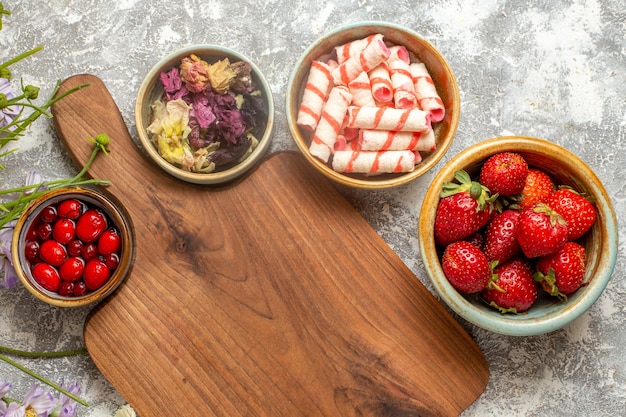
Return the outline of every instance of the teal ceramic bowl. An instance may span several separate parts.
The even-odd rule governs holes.
[[[363,189],[382,189],[400,186],[418,178],[430,170],[445,155],[455,136],[458,126],[460,114],[460,93],[454,72],[441,52],[425,38],[409,28],[387,22],[365,21],[341,26],[323,35],[306,49],[295,64],[288,81],[286,96],[287,123],[291,134],[298,148],[311,165],[329,179],[346,186]],[[323,60],[332,55],[335,47],[377,33],[383,34],[385,42],[397,45],[404,45],[415,58],[426,65],[446,109],[446,116],[442,121],[432,124],[436,140],[436,150],[422,153],[422,160],[413,171],[405,173],[372,175],[340,173],[310,153],[311,133],[304,130],[296,123],[299,109],[311,64],[315,60]]]
[[[135,109],[135,123],[140,142],[148,156],[162,169],[169,174],[181,180],[195,184],[212,185],[230,182],[235,180],[252,170],[263,158],[270,145],[273,131],[275,112],[272,92],[269,84],[258,66],[245,56],[231,49],[216,45],[201,44],[188,46],[172,52],[164,57],[151,68],[145,77],[137,94]],[[211,64],[226,58],[232,63],[243,61],[249,63],[252,69],[251,76],[260,91],[265,105],[266,117],[263,121],[264,127],[262,134],[257,135],[258,143],[251,152],[236,164],[225,169],[206,173],[186,171],[168,162],[161,156],[147,133],[147,129],[153,119],[152,106],[155,100],[162,96],[164,90],[159,80],[161,72],[169,70],[173,67],[180,65],[181,60],[192,53]]]
[[[546,140],[521,136],[508,136],[489,139],[469,147],[455,156],[441,169],[432,182],[422,204],[418,228],[419,246],[425,270],[441,300],[462,318],[477,326],[498,333],[515,336],[524,336],[548,333],[566,326],[586,312],[601,295],[610,279],[615,265],[618,248],[618,236],[616,216],[608,194],[595,173],[576,155],[560,146]],[[440,262],[440,254],[434,240],[434,222],[442,184],[452,181],[457,170],[464,169],[475,178],[483,162],[490,156],[501,151],[514,151],[522,154],[531,166],[545,170],[559,184],[567,184],[579,191],[588,193],[596,197],[597,221],[582,241],[587,253],[587,263],[584,285],[564,302],[542,296],[526,313],[517,315],[500,313],[475,297],[462,295],[453,288],[444,275]]]

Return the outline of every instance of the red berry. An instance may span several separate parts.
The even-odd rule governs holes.
[[[76,220],[80,216],[83,210],[83,204],[79,201],[75,199],[68,199],[59,203],[57,210],[59,217]]]
[[[83,276],[85,266],[85,262],[82,258],[76,257],[70,257],[60,266],[59,271],[60,276],[62,280],[66,281],[73,282],[80,280]]]
[[[454,176],[461,184],[448,183],[444,184],[436,214],[434,226],[435,243],[444,248],[453,242],[467,238],[472,235],[485,225],[490,218],[491,208],[491,197],[488,190],[476,182],[472,181],[467,173],[459,170]]]
[[[477,247],[481,249],[483,248],[484,241],[484,237],[482,233],[478,232],[477,232],[465,239],[463,240],[465,240]]]
[[[466,293],[475,293],[485,288],[491,278],[491,267],[488,260],[481,250],[469,242],[465,241],[457,241],[448,245],[444,251],[442,258],[442,268],[446,277],[452,286],[459,291]]]
[[[59,288],[61,282],[58,271],[52,266],[46,263],[39,263],[34,265],[31,272],[33,277],[37,283],[47,290],[54,292],[57,292]]]
[[[548,256],[539,258],[537,262],[537,268],[538,272],[535,275],[535,280],[539,281],[545,291],[564,300],[571,294],[580,288],[583,282],[585,274],[586,258],[585,248],[580,244],[573,242],[567,242],[560,251],[555,254]]]
[[[516,238],[523,253],[527,258],[533,258],[554,254],[563,247],[567,240],[568,231],[566,222],[559,214],[543,203],[538,203],[533,206],[523,209],[521,213],[518,227],[516,233]]]
[[[40,239],[43,240],[49,239],[52,234],[52,225],[49,223],[41,223],[37,228],[37,234]]]
[[[39,253],[39,246],[40,248],[39,242],[30,240],[26,242],[24,250],[25,255],[28,260],[32,261],[36,259],[38,257]]]
[[[105,255],[104,260],[105,263],[110,270],[115,270],[119,265],[120,259],[119,261],[119,256],[115,253],[110,253],[112,254]]]
[[[538,291],[537,284],[533,279],[530,264],[525,260],[521,258],[513,258],[513,259],[495,268],[493,273],[498,277],[481,293],[486,302],[503,313],[521,313],[528,310],[534,303],[538,296]]]
[[[56,220],[57,216],[57,211],[55,207],[53,206],[47,206],[42,209],[40,213],[39,217],[43,222],[47,223],[51,223]]]
[[[60,266],[67,258],[67,252],[64,246],[57,242],[53,240],[47,240],[41,243],[39,253],[42,260],[54,266]]]
[[[595,208],[591,201],[570,188],[560,188],[547,198],[546,203],[566,220],[568,229],[568,240],[573,241],[579,238],[587,232],[596,221],[597,213]]]
[[[55,240],[64,245],[68,243],[74,239],[75,235],[75,225],[73,220],[66,218],[61,217],[54,223],[52,231],[52,236]]]
[[[27,240],[35,240],[39,239],[38,229],[38,225],[37,223],[33,223],[27,232],[26,239]]]
[[[69,297],[74,295],[74,284],[73,282],[65,281],[61,281],[58,291],[58,294],[65,297]]]
[[[102,287],[108,280],[111,274],[110,269],[100,260],[95,258],[87,262],[85,266],[84,275],[84,281],[86,285],[89,290],[94,291]]]
[[[83,244],[79,239],[75,239],[71,241],[66,245],[68,253],[71,256],[81,256],[83,247]]]
[[[544,172],[536,169],[530,168],[526,177],[525,185],[522,191],[522,197],[519,203],[520,207],[525,208],[534,205],[539,202],[545,202],[549,195],[555,190],[555,186],[551,178]]]
[[[77,297],[85,295],[88,291],[87,287],[83,281],[79,281],[75,283],[74,282],[74,286],[73,295]]]
[[[76,234],[82,241],[87,243],[95,241],[107,227],[107,219],[101,211],[92,208],[84,212],[78,219],[76,225]]]
[[[120,236],[115,228],[110,228],[103,232],[98,240],[97,245],[98,253],[102,255],[106,255],[118,252],[121,244],[120,240]]]
[[[521,154],[513,152],[501,152],[488,158],[482,166],[479,178],[479,182],[489,189],[492,194],[498,194],[502,196],[510,196],[522,193],[528,172],[528,164]]]
[[[485,233],[484,253],[489,261],[497,261],[500,265],[515,256],[519,253],[519,246],[516,237],[516,231],[519,223],[520,215],[520,211],[509,209],[496,214],[487,226]]]
[[[95,244],[93,243],[88,243],[90,244],[83,245],[82,249],[81,254],[85,261],[89,261],[97,256],[97,248]]]

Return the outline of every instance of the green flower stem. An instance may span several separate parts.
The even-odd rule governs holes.
[[[96,136],[96,139],[88,138],[87,140],[95,144],[91,156],[80,172],[75,177],[68,179],[54,180],[28,186],[24,186],[6,190],[0,191],[0,195],[15,194],[20,194],[17,198],[5,203],[0,202],[0,228],[19,217],[30,202],[51,190],[68,186],[91,185],[98,185],[107,186],[111,184],[108,180],[90,179],[83,179],[83,177],[99,152],[107,153],[107,146],[110,140],[107,134],[102,133]]]
[[[84,348],[75,349],[58,351],[52,351],[40,352],[26,351],[12,348],[0,345],[0,352],[2,352],[13,355],[34,358],[43,358],[41,357],[50,358],[57,357],[74,356],[84,354],[88,351]]]
[[[88,407],[88,403],[75,395],[70,393],[66,390],[57,384],[53,382],[48,380],[16,362],[4,355],[0,354],[0,360],[1,360],[11,365],[27,374],[32,377],[56,390],[62,393],[73,400],[82,405]]]
[[[44,46],[39,46],[31,50],[24,52],[21,54],[17,56],[12,59],[0,64],[0,69],[9,67],[11,65],[21,60],[42,50]]]
[[[78,181],[74,181],[81,179],[78,176],[72,179],[64,179],[48,181],[37,184],[19,187],[7,190],[0,190],[0,195],[5,195],[14,193],[19,192],[30,191],[38,189],[45,186],[49,189],[59,188],[68,184],[77,185],[85,185],[89,184],[98,185],[110,185],[110,182],[106,180],[92,179],[87,179]],[[10,202],[3,206],[8,207],[15,205]],[[41,194],[48,190],[43,190],[41,191],[35,191]]]
[[[30,108],[34,110],[38,113],[46,115],[46,117],[51,117],[50,113],[47,112],[47,109],[43,108],[32,103],[27,101],[25,102],[21,102],[19,101],[26,97],[24,95],[11,99],[6,102],[6,106],[18,106],[24,108]]]
[[[49,115],[47,111],[53,104],[67,96],[90,85],[89,83],[83,84],[73,88],[56,97],[55,97],[61,85],[61,81],[57,81],[53,92],[50,99],[38,110],[32,113],[24,119],[19,121],[15,130],[12,136],[3,139],[13,140],[17,139],[20,133],[23,131],[43,114]],[[0,142],[0,149],[4,144]]]
[[[23,211],[30,202],[53,189],[60,188],[66,186],[97,185],[106,186],[111,185],[108,180],[91,179],[76,181],[75,178],[70,180],[58,180],[44,183],[30,187],[31,188],[35,188],[44,184],[49,187],[44,190],[34,192],[20,197],[4,204],[0,203],[0,212],[4,211],[4,214],[0,215],[0,228],[20,216]],[[49,185],[53,183],[53,187]]]
[[[2,397],[1,400],[5,402],[8,406],[11,403],[19,403],[21,402],[17,400],[12,398],[6,397]]]

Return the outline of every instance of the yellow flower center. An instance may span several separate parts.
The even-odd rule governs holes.
[[[24,417],[38,417],[38,413],[37,412],[32,406],[28,406],[25,411]]]

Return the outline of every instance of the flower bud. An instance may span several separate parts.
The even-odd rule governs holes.
[[[110,141],[110,139],[108,135],[104,133],[103,133],[96,135],[96,143],[100,145],[105,147],[109,145]]]
[[[40,89],[41,88],[31,85],[26,85],[23,90],[24,96],[26,99],[33,100],[37,99]]]

